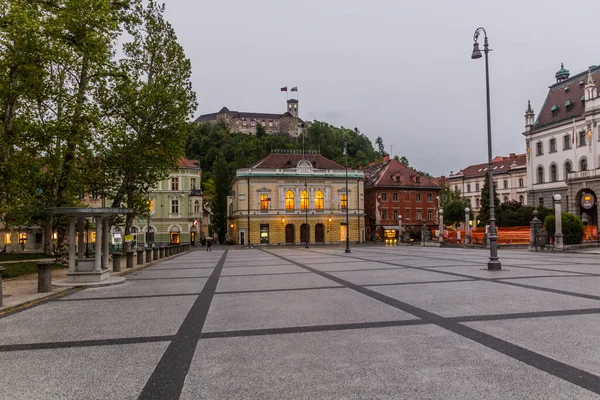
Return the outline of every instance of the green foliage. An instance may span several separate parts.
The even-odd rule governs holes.
[[[385,146],[383,142],[383,139],[379,136],[378,136],[375,141],[376,146],[377,144],[377,149],[379,153],[379,155],[383,156],[385,153]]]
[[[538,210],[538,220],[543,221],[546,216],[553,214],[553,210],[549,208],[537,208],[530,206],[523,206],[517,201],[510,201],[501,204],[496,210],[497,227],[529,226],[531,221],[533,218],[533,211]]]
[[[400,162],[404,165],[408,167],[410,166],[409,163],[409,161],[407,157],[403,156],[398,159],[399,163]],[[396,155],[395,158],[397,157]]]
[[[214,231],[216,231],[219,239],[219,243],[224,243],[225,239],[227,218],[227,197],[230,191],[230,176],[228,172],[226,160],[221,151],[217,155],[213,169],[215,192],[211,202],[211,211],[212,213],[211,220]]]
[[[561,214],[563,237],[564,244],[578,244],[582,242],[584,231],[584,224],[579,218],[569,213],[563,212]],[[551,237],[554,238],[556,229],[555,225],[556,223],[554,214],[548,214],[543,220],[543,224]]]
[[[490,201],[489,196],[489,174],[486,174],[486,178],[483,186],[481,194],[480,207],[480,212],[478,217],[479,221],[478,226],[487,226],[490,216],[490,212],[489,205]],[[496,185],[494,185],[494,202],[495,210],[498,210],[500,203],[497,191]],[[498,221],[497,213],[495,213],[496,219]],[[497,221],[496,225],[499,226]]]
[[[451,225],[464,222],[465,218],[465,208],[470,207],[471,209],[470,200],[463,198],[461,191],[457,189],[454,190],[447,186],[443,185],[442,186],[439,193],[440,201],[440,206],[444,211],[444,223],[447,225]],[[470,219],[474,214],[470,211]]]
[[[261,138],[266,135],[266,131],[262,124],[260,123],[257,124],[256,132],[256,136],[257,138]]]

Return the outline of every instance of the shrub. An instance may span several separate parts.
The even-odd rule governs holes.
[[[582,242],[584,231],[584,226],[582,221],[577,217],[570,213],[562,212],[561,214],[563,237],[564,244],[578,244]],[[547,215],[544,220],[543,224],[552,239],[554,240],[555,228],[555,215]]]

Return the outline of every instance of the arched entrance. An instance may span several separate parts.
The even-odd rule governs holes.
[[[325,233],[324,226],[322,223],[318,223],[315,227],[315,242],[318,243],[324,243],[325,241]]]
[[[169,238],[170,236],[170,242],[172,245],[179,244],[180,244],[180,228],[176,226],[175,226],[170,229],[170,233]]]
[[[303,243],[310,242],[309,231],[309,226],[305,223],[301,225],[300,232],[300,241]]]
[[[197,229],[195,226],[192,226],[190,229],[190,242],[191,246],[195,246],[196,241]]]
[[[293,224],[287,224],[285,228],[285,242],[288,243],[295,243],[295,228]]]
[[[578,204],[579,216],[583,223],[587,226],[597,225],[598,214],[597,216],[596,194],[591,189],[587,188],[581,190],[578,194]]]

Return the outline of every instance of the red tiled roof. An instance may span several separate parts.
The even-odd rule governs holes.
[[[294,168],[297,166],[298,162],[304,159],[310,161],[314,168],[323,169],[345,169],[344,167],[327,158],[320,154],[316,154],[286,153],[278,154],[271,154],[254,164],[251,168],[279,168],[283,169],[288,168]]]
[[[511,169],[511,165],[516,164],[516,167],[526,167],[526,155],[524,152],[523,154],[513,155],[512,154],[508,157],[502,157],[500,156],[496,157],[491,161],[494,168],[493,173],[494,175],[508,173]],[[481,163],[483,164],[472,165],[467,167],[455,174],[451,175],[446,179],[450,180],[460,177],[466,177],[485,176],[487,173],[488,163]]]
[[[428,178],[394,159],[378,163],[363,169],[365,176],[365,188],[383,186],[410,187],[430,187],[439,188],[439,185],[432,179]],[[400,174],[400,182],[396,183],[395,176]],[[416,183],[416,177],[420,177],[420,183]]]
[[[200,165],[199,160],[192,160],[182,156],[182,157],[179,158],[178,163],[178,167],[185,168],[200,168]]]
[[[584,94],[584,90],[588,75],[588,70],[575,75],[564,81],[553,84],[550,89],[533,128],[535,130],[559,122],[581,116],[584,112],[584,103],[580,100]],[[596,66],[591,68],[592,75],[594,78],[597,88],[600,83],[600,66]],[[568,112],[565,104],[570,100],[573,105]],[[557,112],[553,116],[552,108],[555,104],[558,108]],[[564,89],[568,87],[568,91]]]

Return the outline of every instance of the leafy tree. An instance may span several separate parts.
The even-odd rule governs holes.
[[[481,204],[479,216],[478,215],[479,222],[479,226],[485,226],[488,224],[490,216],[489,201],[489,175],[487,175],[482,189],[481,195],[481,199],[480,204]],[[500,202],[498,195],[496,186],[494,183],[494,202],[495,210],[499,210]],[[497,212],[495,212],[496,221],[498,219]]]
[[[444,224],[449,225],[464,222],[465,218],[465,213],[464,211],[466,207],[471,207],[470,200],[463,198],[461,191],[457,189],[454,190],[447,186],[442,185],[439,195],[440,199],[440,206],[444,211]],[[470,217],[472,217],[474,213],[470,212]]]
[[[213,171],[214,177],[215,192],[211,202],[211,206],[212,216],[211,220],[214,231],[216,231],[219,239],[219,243],[224,243],[226,230],[227,216],[227,197],[230,191],[230,179],[225,158],[222,152],[219,152],[216,158]]]
[[[378,136],[375,141],[375,143],[377,146],[378,151],[381,156],[383,156],[385,153],[385,147],[383,141],[383,139],[379,136]]]
[[[261,138],[266,135],[266,131],[262,124],[260,123],[257,124],[256,132],[256,136],[257,138]]]
[[[403,156],[397,161],[399,161],[406,166],[409,167],[409,161],[407,157]]]

